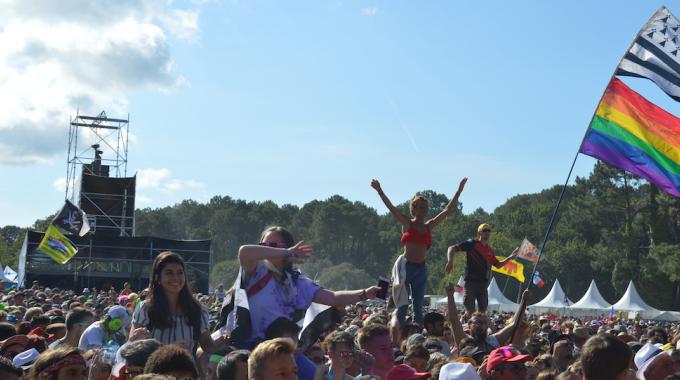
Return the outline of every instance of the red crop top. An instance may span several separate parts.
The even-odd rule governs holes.
[[[413,243],[426,246],[428,250],[431,248],[432,242],[432,236],[431,231],[427,227],[427,232],[421,233],[414,228],[412,223],[410,223],[408,229],[402,233],[401,240],[400,240],[402,244]]]

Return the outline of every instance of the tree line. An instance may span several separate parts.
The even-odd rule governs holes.
[[[579,177],[568,188],[544,253],[546,260],[539,265],[539,272],[547,285],[534,291],[535,301],[545,296],[557,278],[568,296],[574,302],[585,293],[591,279],[595,279],[603,296],[612,303],[621,298],[631,278],[644,299],[656,308],[679,310],[680,303],[680,200],[661,192],[655,187],[623,171],[598,163],[588,177]],[[136,234],[175,239],[212,239],[213,257],[212,284],[232,285],[238,268],[237,252],[239,245],[258,242],[260,232],[269,225],[285,225],[296,237],[314,246],[314,258],[302,266],[304,272],[326,287],[336,289],[364,287],[376,282],[379,275],[389,275],[393,261],[403,251],[400,243],[401,227],[386,210],[376,210],[360,202],[335,195],[325,200],[313,200],[300,207],[288,204],[278,205],[271,201],[252,202],[217,195],[204,204],[189,199],[173,206],[136,210]],[[538,246],[541,242],[562,186],[555,186],[537,193],[513,196],[490,214],[481,208],[464,213],[464,201],[433,234],[433,245],[428,254],[428,293],[441,294],[447,281],[455,283],[464,270],[465,262],[464,252],[455,255],[453,272],[445,277],[446,248],[454,243],[473,238],[480,223],[491,223],[493,230],[491,244],[500,255],[508,255],[525,237]],[[25,230],[14,225],[0,228],[0,263],[16,264]],[[430,213],[435,216],[449,201],[446,195],[427,190],[418,193],[430,199]],[[515,280],[494,272],[496,279],[508,298],[515,299],[521,285]],[[33,228],[43,230],[51,217],[36,221]],[[525,262],[525,276],[529,282],[532,264]],[[408,214],[408,199],[398,206]]]

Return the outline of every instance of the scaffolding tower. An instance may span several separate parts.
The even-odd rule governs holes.
[[[80,172],[77,167],[82,166],[82,172],[87,174],[100,176],[123,177],[127,176],[127,171],[129,132],[129,113],[127,119],[109,118],[103,110],[98,116],[87,116],[78,114],[70,122],[68,145],[67,172],[66,179],[66,198],[77,204],[78,193],[77,178]],[[103,173],[104,167],[107,172]]]

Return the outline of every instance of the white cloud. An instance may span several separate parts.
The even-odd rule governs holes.
[[[113,117],[127,114],[127,100],[129,95],[138,91],[170,92],[188,83],[179,73],[170,53],[169,35],[188,42],[198,39],[200,6],[194,4],[192,9],[180,9],[168,0],[104,0],[100,1],[78,0],[61,1],[43,0],[0,0],[0,101],[3,105],[0,109],[0,164],[26,164],[46,161],[64,150],[69,118],[79,110],[80,114],[95,115],[103,109]]]
[[[148,205],[152,203],[153,203],[153,199],[143,195],[138,194],[135,196],[135,200],[138,205]]]
[[[371,17],[376,16],[378,12],[378,8],[376,7],[366,7],[361,9],[360,13],[362,16]]]
[[[61,192],[65,192],[67,183],[66,178],[62,177],[59,178],[58,178],[53,182],[53,186],[55,190]]]
[[[166,168],[159,169],[142,169],[137,172],[137,188],[142,189],[158,188],[161,184],[166,182],[170,177],[170,170]]]
[[[146,190],[151,189],[158,189],[164,192],[169,193],[177,192],[182,190],[199,189],[205,186],[201,183],[192,179],[182,179],[174,178],[170,170],[166,168],[162,168],[158,169],[142,169],[137,172],[137,188]]]

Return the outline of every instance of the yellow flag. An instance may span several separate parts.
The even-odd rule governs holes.
[[[37,251],[41,252],[48,256],[58,263],[63,264],[67,263],[77,253],[77,249],[69,239],[65,237],[59,229],[51,223],[37,249]]]
[[[510,260],[506,265],[500,268],[496,268],[495,266],[492,266],[492,270],[496,272],[501,273],[514,278],[520,282],[525,283],[524,268],[523,264],[515,260]],[[495,256],[500,261],[506,258],[501,256]]]

